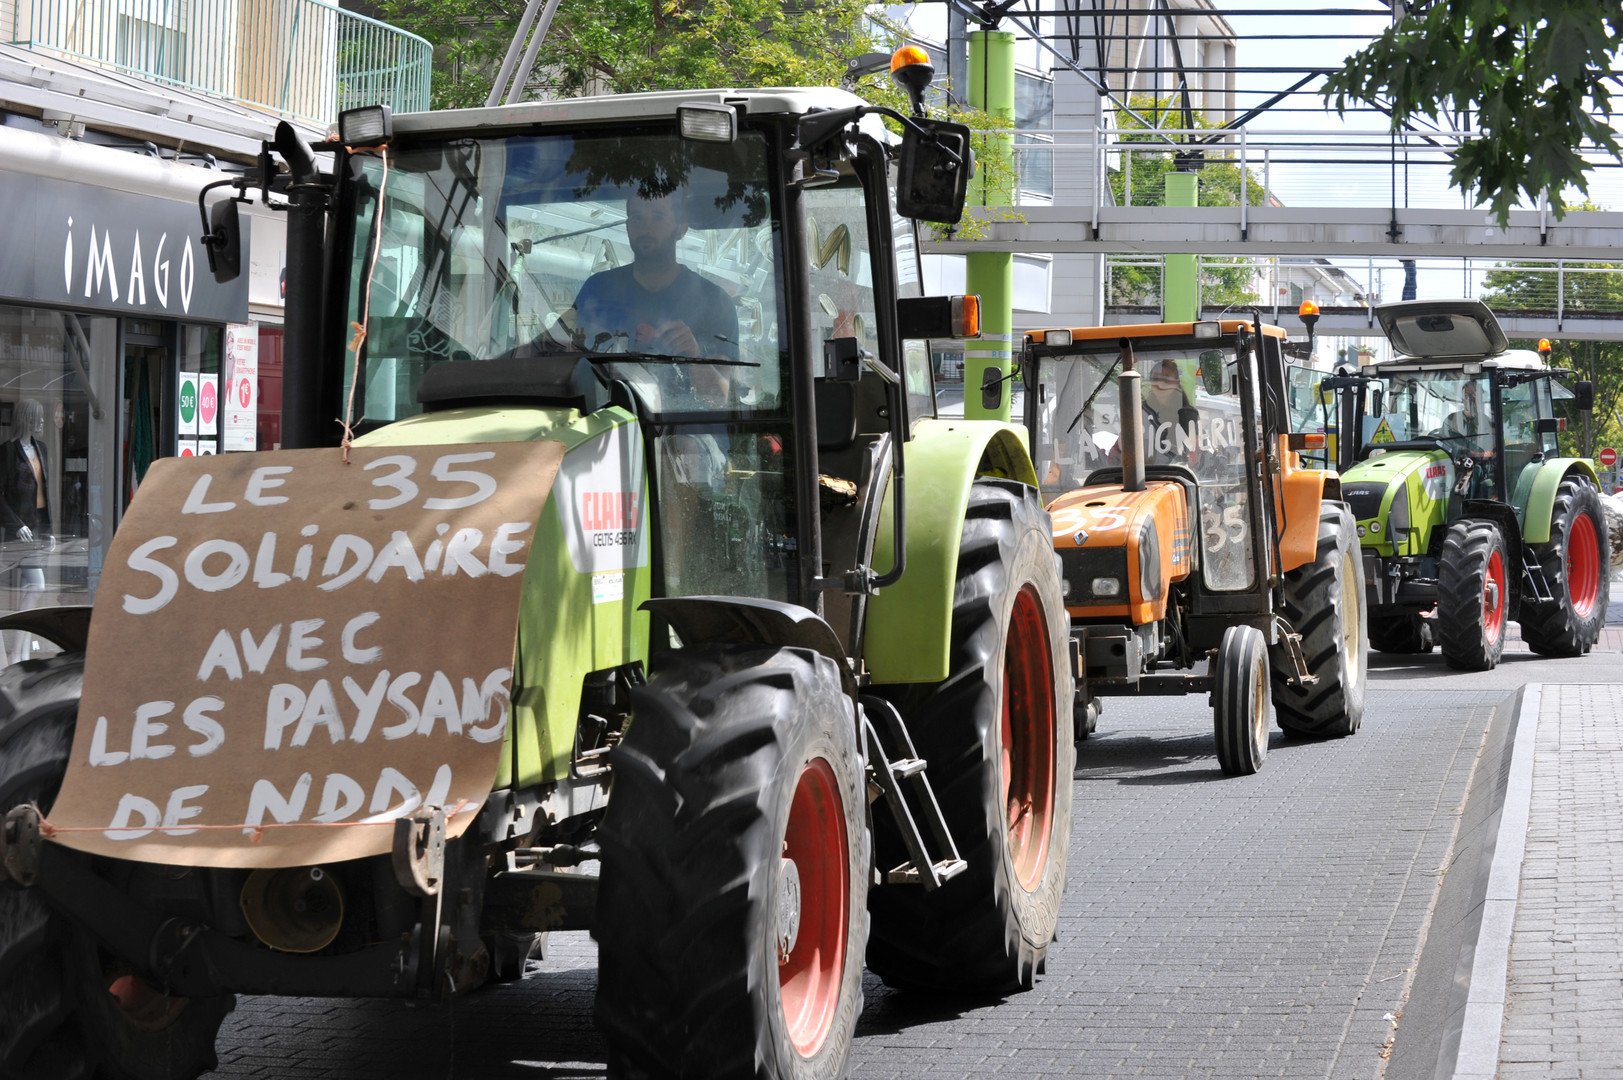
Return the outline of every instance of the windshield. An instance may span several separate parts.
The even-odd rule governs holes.
[[[1487,373],[1467,374],[1458,368],[1382,373],[1379,413],[1364,416],[1362,438],[1364,445],[1378,448],[1385,444],[1432,438],[1449,443],[1455,453],[1476,451],[1484,453],[1493,451],[1495,424],[1492,399]]]
[[[764,138],[747,133],[728,144],[683,141],[668,132],[616,133],[468,139],[351,159],[356,223],[350,274],[350,325],[366,324],[357,413],[371,421],[389,421],[418,412],[415,390],[427,368],[437,363],[554,353],[584,353],[632,386],[649,410],[661,415],[724,412],[740,416],[779,410],[782,396],[779,327],[781,279]]]
[[[1198,481],[1206,557],[1202,563],[1208,587],[1216,589],[1248,588],[1252,579],[1248,536],[1242,416],[1233,350],[1187,348],[1142,348],[1135,352],[1135,368],[1142,376],[1144,462],[1149,466],[1175,465],[1187,468]],[[1113,345],[1108,353],[1040,357],[1036,381],[1034,453],[1045,503],[1087,482],[1095,471],[1121,467],[1120,360]]]

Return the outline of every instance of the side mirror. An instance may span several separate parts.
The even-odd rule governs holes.
[[[997,368],[989,367],[983,370],[981,393],[981,399],[982,407],[990,412],[1001,408],[1003,395],[1002,384],[1007,377],[1001,374]]]
[[[1579,411],[1592,411],[1594,407],[1595,393],[1594,383],[1587,380],[1577,382],[1574,386],[1574,402]]]
[[[824,377],[834,382],[845,383],[855,383],[859,380],[861,372],[861,350],[859,340],[854,337],[841,337],[824,341]]]
[[[974,166],[969,129],[965,124],[916,117],[906,128],[899,156],[896,201],[897,212],[906,218],[952,224],[961,219]]]
[[[217,282],[223,284],[234,280],[241,274],[241,228],[237,201],[232,197],[215,203],[209,210],[209,231],[202,239],[211,273]]]

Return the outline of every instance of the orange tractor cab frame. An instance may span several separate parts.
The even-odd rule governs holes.
[[[1271,712],[1284,732],[1321,738],[1356,732],[1363,712],[1366,645],[1362,571],[1354,522],[1343,503],[1336,474],[1303,466],[1299,453],[1324,436],[1290,433],[1285,394],[1284,331],[1251,319],[1028,331],[1023,344],[1024,415],[1061,565],[1077,663],[1076,734],[1083,739],[1095,729],[1101,696],[1209,693],[1220,767],[1231,775],[1257,772],[1267,751]]]

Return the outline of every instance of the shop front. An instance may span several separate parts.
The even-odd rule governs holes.
[[[253,409],[228,408],[234,385],[227,349],[252,332],[245,278],[221,286],[210,274],[200,238],[197,192],[221,174],[100,147],[57,144],[42,156],[33,141],[5,135],[0,145],[0,359],[0,613],[46,605],[91,603],[114,528],[152,462],[160,456],[252,447]],[[36,646],[25,635],[7,631],[0,638],[8,662],[28,657]]]

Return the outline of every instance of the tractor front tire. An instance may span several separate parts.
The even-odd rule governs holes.
[[[870,853],[864,774],[853,707],[833,659],[795,648],[716,646],[668,653],[646,686],[632,690],[633,719],[610,758],[616,778],[602,828],[602,870],[595,926],[600,958],[595,1017],[608,1045],[609,1077],[828,1079],[843,1076],[860,1007]]]
[[[1537,560],[1554,595],[1553,601],[1525,600],[1521,607],[1520,624],[1524,640],[1534,652],[1550,657],[1576,657],[1588,652],[1596,641],[1605,622],[1609,598],[1610,555],[1608,533],[1600,499],[1592,483],[1570,475],[1559,486],[1553,507],[1549,542],[1530,546],[1531,556]]]
[[[1477,519],[1463,519],[1450,526],[1445,537],[1438,579],[1438,626],[1441,650],[1447,665],[1459,670],[1484,671],[1493,669],[1502,658],[1508,601],[1509,564],[1500,530],[1493,522]]]
[[[957,563],[947,677],[940,685],[877,688],[898,705],[966,869],[932,891],[915,884],[882,884],[870,896],[872,923],[867,966],[895,988],[956,992],[1000,992],[1033,986],[1056,929],[1065,879],[1075,756],[1072,681],[1067,659],[1068,625],[1052,538],[1036,490],[1013,482],[982,479],[972,487]],[[905,850],[882,814],[877,816],[879,865],[885,871],[906,860]]]
[[[1400,612],[1372,613],[1369,617],[1369,646],[1384,653],[1413,655],[1430,653],[1435,645],[1433,622],[1417,612],[1401,611]]]
[[[1214,663],[1212,699],[1218,764],[1223,773],[1233,776],[1253,775],[1260,770],[1267,755],[1270,729],[1269,663],[1267,646],[1262,632],[1252,626],[1236,625],[1225,629]]]
[[[1364,711],[1367,668],[1367,630],[1364,577],[1355,526],[1349,514],[1336,503],[1321,502],[1315,560],[1286,574],[1281,591],[1282,613],[1298,634],[1309,674],[1317,677],[1317,681],[1303,686],[1290,682],[1293,665],[1282,641],[1270,650],[1273,702],[1279,727],[1292,734],[1311,737],[1344,737],[1358,731]]]
[[[37,890],[20,888],[0,873],[0,1077],[11,1080],[190,1080],[215,1068],[214,1038],[235,1001],[229,994],[200,999],[172,998],[140,977],[138,972],[106,955],[88,933],[52,909]],[[32,803],[46,812],[55,799],[68,764],[83,677],[83,656],[65,655],[42,661],[29,661],[0,670],[0,817],[18,805]]]

